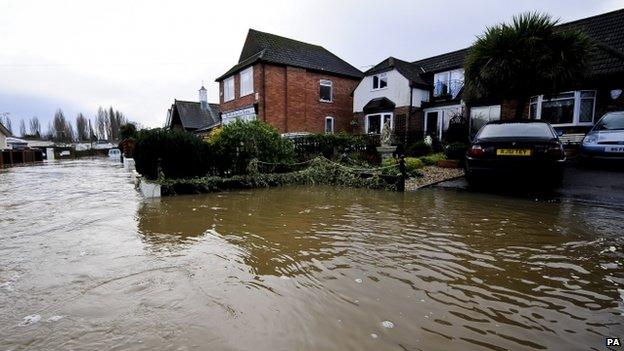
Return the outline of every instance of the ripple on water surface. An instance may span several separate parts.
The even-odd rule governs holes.
[[[296,187],[167,198],[156,201],[142,201],[134,190],[132,177],[116,163],[100,160],[62,162],[0,171],[0,319],[0,349],[16,350],[27,349],[358,349],[437,350],[460,349],[601,349],[606,336],[621,336],[624,310],[624,272],[620,226],[623,212],[571,202],[545,203],[477,194],[432,190],[404,194],[319,187],[309,188]]]

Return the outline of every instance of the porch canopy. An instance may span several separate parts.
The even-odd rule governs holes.
[[[375,98],[369,101],[363,108],[363,112],[368,114],[394,110],[396,105],[389,99],[385,97]]]

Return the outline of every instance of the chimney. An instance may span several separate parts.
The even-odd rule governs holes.
[[[208,106],[207,97],[207,91],[203,85],[202,85],[200,89],[199,90],[199,98],[200,106],[202,110],[207,110]]]

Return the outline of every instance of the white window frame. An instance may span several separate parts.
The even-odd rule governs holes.
[[[465,73],[463,68],[456,69],[445,71],[441,71],[434,74],[434,84],[433,97],[441,97],[446,95],[450,95],[452,99],[456,99],[457,95],[461,90],[465,83]],[[447,91],[445,95],[439,94],[436,95],[436,88],[438,80],[437,78],[442,75],[444,75],[446,79],[440,80],[447,86]],[[457,89],[457,93],[453,94],[451,86],[455,80],[461,81],[461,86]],[[461,79],[453,79],[455,75],[461,75]]]
[[[226,78],[223,82],[223,96],[224,102],[226,102],[231,101],[235,99],[235,89],[234,76],[233,76]],[[227,93],[230,92],[230,94]]]
[[[240,83],[240,97],[242,97],[254,93],[254,89],[253,70],[253,66],[244,70],[239,73]],[[249,76],[249,85],[248,90],[244,90],[243,80],[243,76],[248,74]]]
[[[387,72],[382,73],[376,74],[372,76],[372,87],[371,91],[383,90],[388,88],[388,77]],[[382,78],[384,78],[386,83],[386,85],[385,87],[381,87],[381,82]],[[379,87],[375,88],[374,80],[376,76],[378,80],[378,86]]]
[[[568,91],[559,93],[555,95],[569,94],[573,93],[574,104],[573,111],[573,119],[572,123],[566,123],[552,124],[552,126],[557,127],[589,126],[594,126],[596,104],[597,90],[579,90],[577,91]],[[594,103],[593,102],[592,121],[590,122],[580,122],[580,108],[582,99],[593,99]],[[544,98],[544,94],[543,95],[535,96],[530,99],[529,108],[529,115],[530,113],[530,106],[534,104],[536,105],[536,115],[534,119],[541,120],[542,108],[543,102],[563,100],[567,100],[571,98],[556,98],[548,99]],[[589,97],[581,97],[583,92],[591,92],[594,94],[593,98]]]
[[[333,134],[335,130],[335,118],[331,116],[327,116],[326,118],[325,116],[324,132],[327,134]],[[331,130],[329,131],[327,131],[327,122],[330,121],[331,121]]]
[[[380,134],[383,134],[384,130],[384,125],[383,121],[385,116],[390,116],[390,126],[391,130],[394,130],[394,113],[388,112],[381,112],[377,113],[373,113],[365,115],[364,120],[364,133],[367,134],[374,134],[368,132],[369,122],[369,117],[374,116],[380,116]]]
[[[443,134],[445,130],[449,130],[444,128],[446,125],[445,121],[447,117],[447,114],[452,113],[454,114],[462,111],[462,105],[450,105],[442,107],[424,110],[424,126],[423,128],[425,137],[428,132],[427,128],[428,124],[428,114],[436,112],[438,113],[437,129],[437,139],[442,141]]]
[[[333,102],[333,82],[330,80],[325,79],[321,79],[319,82],[319,101],[322,102],[330,103]],[[330,99],[328,100],[323,99],[321,96],[320,91],[320,87],[323,86],[328,86],[330,89]]]

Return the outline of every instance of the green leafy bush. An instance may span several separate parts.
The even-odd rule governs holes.
[[[450,159],[460,160],[463,159],[465,154],[468,149],[468,145],[464,143],[460,142],[455,142],[450,144],[449,144],[445,147],[444,151],[447,158]]]
[[[432,154],[427,156],[421,157],[420,158],[424,165],[430,166],[432,165],[436,165],[438,161],[446,159],[445,155],[441,153],[435,153],[437,154]]]
[[[176,131],[160,129],[151,129],[138,132],[133,155],[135,162],[137,172],[150,179],[155,179],[159,177],[158,170],[159,162],[164,176],[168,178],[185,178],[202,176],[206,175],[210,168],[211,158],[211,153],[209,145],[193,134],[183,131]]]
[[[310,159],[320,155],[330,159],[333,159],[345,153],[348,154],[365,150],[368,142],[367,137],[348,134],[344,132],[333,134],[324,133],[320,134],[311,134],[297,137],[294,139],[296,154],[299,159]]]
[[[424,140],[420,140],[407,146],[405,150],[406,155],[410,157],[419,157],[428,155],[434,152],[432,146],[424,142]]]
[[[418,174],[417,170],[421,168],[425,165],[421,159],[410,157],[405,158],[406,171],[408,175],[413,176]],[[387,158],[382,163],[382,167],[385,167],[393,165],[398,165],[399,160],[392,158]],[[398,167],[390,168],[384,170],[384,174],[390,174],[397,175],[401,173]]]
[[[282,138],[276,129],[268,124],[257,121],[245,122],[238,121],[213,130],[207,139],[207,144],[211,146],[214,156],[215,165],[222,173],[239,174],[244,174],[248,173],[248,167],[251,160],[256,159],[268,163],[276,163],[285,164],[292,163],[294,158],[294,154],[292,142]]]

